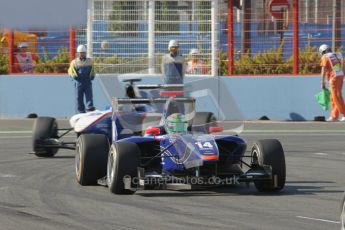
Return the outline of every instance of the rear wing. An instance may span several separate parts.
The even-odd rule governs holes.
[[[185,84],[135,84],[135,86],[139,89],[149,90],[150,89],[183,89],[184,85]],[[129,83],[130,85],[134,85],[134,83],[143,81],[139,78],[129,78],[127,79],[123,79],[122,82]]]
[[[184,84],[133,84],[141,81],[141,79],[132,78],[130,79],[125,79],[121,81],[127,83],[125,89],[126,87],[126,95],[130,98],[141,98],[142,96],[139,90],[144,91],[160,90],[163,91],[182,91],[173,95],[175,96],[179,95],[183,95]]]
[[[182,90],[184,86],[184,84],[145,84],[139,85],[139,84],[135,86],[139,89],[147,89],[145,90],[152,89],[180,89]]]
[[[187,111],[190,117],[194,117],[195,98],[189,97],[170,98],[137,98],[133,99],[129,98],[112,98],[112,118],[115,122],[121,126],[123,130],[119,133],[121,133],[125,130],[133,132],[141,132],[148,127],[153,126],[160,125],[166,114],[176,113],[172,111],[183,112]]]
[[[129,105],[134,104],[132,105],[144,104],[148,105],[153,104],[163,104],[167,102],[168,100],[172,100],[168,98],[133,98],[135,99],[127,98],[113,98],[112,101],[112,108],[113,112],[118,111],[119,106],[122,105]],[[195,103],[195,98],[189,97],[180,97],[172,99],[174,100],[174,101],[184,103],[182,102],[189,103]]]

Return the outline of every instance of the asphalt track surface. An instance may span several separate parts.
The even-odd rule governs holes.
[[[48,159],[39,158],[27,153],[31,152],[31,129],[33,120],[0,120],[0,229],[8,230],[64,229],[219,229],[322,229],[339,229],[340,202],[345,188],[344,172],[345,158],[345,123],[287,122],[280,123],[270,122],[246,122],[244,132],[240,135],[251,145],[256,139],[275,138],[280,140],[285,151],[287,170],[287,182],[283,191],[275,194],[264,194],[257,192],[253,185],[248,188],[244,185],[239,185],[207,191],[141,191],[133,195],[115,195],[110,193],[107,188],[99,186],[82,187],[75,181],[74,164],[74,151],[60,150],[56,157]],[[66,121],[62,121],[60,125],[67,125]]]

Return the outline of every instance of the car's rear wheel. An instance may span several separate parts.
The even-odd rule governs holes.
[[[258,191],[265,192],[278,191],[284,188],[285,183],[286,179],[286,169],[284,152],[281,144],[278,140],[272,139],[266,139],[264,140],[260,140],[255,143],[254,144],[251,151],[253,164],[262,167],[265,165],[271,166],[272,170],[272,181],[254,181],[255,186]]]
[[[76,147],[75,166],[76,178],[78,183],[82,185],[93,185],[97,184],[97,180],[105,176],[106,176],[106,171],[108,154],[109,150],[109,144],[108,140],[106,136],[101,134],[81,134],[77,141]]]
[[[341,226],[341,230],[345,230],[345,193],[344,196],[342,203],[341,213],[340,220]]]
[[[38,117],[35,121],[33,127],[33,143],[32,141],[33,150],[34,154],[39,157],[52,157],[58,152],[58,148],[53,147],[54,143],[53,139],[58,137],[58,125],[56,119],[51,117]],[[51,147],[44,147],[44,145],[46,145],[49,144],[53,146]]]
[[[135,143],[125,142],[119,142],[112,145],[109,154],[108,158],[107,171],[107,184],[111,192],[117,194],[132,194],[135,192],[132,190],[125,189],[124,178],[131,178],[131,185],[134,186],[133,182],[138,173],[137,174],[137,169],[140,164],[140,150]]]

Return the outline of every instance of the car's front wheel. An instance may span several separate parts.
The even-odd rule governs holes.
[[[137,169],[140,164],[140,150],[135,143],[125,142],[118,142],[111,146],[108,158],[107,169],[107,184],[111,192],[117,194],[133,194],[134,191],[125,188],[124,179],[126,178],[131,179],[131,185],[135,187],[134,183],[133,183],[137,176]]]
[[[78,183],[82,185],[93,185],[97,184],[97,180],[105,176],[106,176],[107,159],[109,150],[109,144],[108,140],[106,136],[101,134],[81,134],[78,138],[76,145],[75,168],[76,178]]]
[[[285,183],[286,179],[286,172],[285,157],[283,149],[281,144],[278,140],[272,139],[266,139],[264,140],[260,140],[255,143],[254,144],[251,151],[252,157],[252,164],[257,165],[260,167],[271,166],[272,170],[272,177],[271,181],[259,181],[261,180],[254,181],[255,186],[259,192],[265,192],[278,191],[284,188]]]

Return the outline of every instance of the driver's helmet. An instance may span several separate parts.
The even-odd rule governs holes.
[[[184,115],[180,113],[173,113],[166,118],[165,125],[166,130],[169,134],[174,133],[183,133],[187,132],[188,126],[188,122]]]

